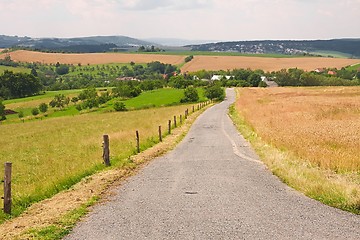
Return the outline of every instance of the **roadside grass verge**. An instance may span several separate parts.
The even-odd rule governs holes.
[[[34,239],[43,240],[47,239],[56,240],[60,240],[64,237],[69,234],[71,230],[80,219],[89,212],[88,208],[96,203],[100,199],[97,197],[92,197],[87,203],[83,204],[78,208],[73,210],[66,214],[58,221],[52,225],[41,228],[32,228],[25,233],[22,237],[29,239]]]
[[[141,149],[143,150],[158,143],[158,126],[162,124],[165,133],[168,120],[183,113],[187,107],[189,110],[192,105],[175,106],[125,112],[116,112],[100,114],[85,114],[81,115],[47,119],[16,124],[8,124],[0,126],[3,136],[0,140],[0,178],[3,178],[4,162],[9,161],[13,163],[13,216],[17,216],[33,203],[52,196],[58,192],[67,189],[83,178],[103,169],[101,144],[103,134],[109,134],[110,140],[111,161],[114,166],[130,164],[128,158],[135,153],[135,131],[139,130],[140,134]],[[0,222],[9,217],[0,212]]]
[[[277,126],[285,129],[290,127],[293,123],[289,117],[292,113],[296,112],[305,116],[299,120],[305,122],[310,119],[309,112],[299,111],[299,109],[293,106],[287,114],[283,115],[283,111],[286,111],[286,106],[276,104],[276,102],[282,95],[286,95],[286,100],[289,104],[296,102],[302,105],[307,105],[300,97],[310,98],[305,93],[314,94],[324,91],[334,97],[337,95],[332,91],[339,93],[340,88],[328,88],[316,89],[298,89],[302,94],[298,93],[300,92],[289,94],[296,98],[293,99],[283,92],[288,90],[261,90],[263,95],[256,94],[253,98],[249,92],[254,93],[255,89],[238,90],[238,99],[235,105],[230,109],[230,115],[238,129],[242,134],[251,144],[260,157],[270,170],[285,183],[308,196],[330,206],[355,213],[360,215],[360,170],[356,162],[356,158],[348,161],[341,159],[336,163],[334,159],[330,165],[328,161],[321,163],[319,159],[318,151],[320,148],[315,148],[316,150],[312,152],[311,145],[307,145],[306,138],[298,135],[300,130],[293,130],[292,134],[284,134]],[[307,132],[307,136],[314,144],[321,141],[321,135]],[[313,154],[313,156],[306,155],[294,147],[300,145],[306,148],[308,152]],[[331,158],[334,153],[326,149],[327,154],[322,152],[325,159]],[[348,157],[343,148],[335,148],[334,151],[343,151],[342,156]],[[352,88],[344,90],[348,99],[351,94]],[[277,113],[273,112],[268,116],[266,111],[271,111],[273,106],[277,109]],[[328,128],[328,124],[323,124],[329,134],[333,133],[333,130]],[[300,129],[304,127],[298,122],[296,122],[297,128]],[[286,124],[275,117],[278,116],[284,120]],[[259,105],[267,105],[267,110]],[[292,145],[293,138],[296,139],[295,145]],[[258,121],[254,120],[260,118],[259,113],[262,119]],[[309,106],[314,109],[316,105]],[[300,118],[298,114],[295,118]],[[295,89],[289,89],[290,92]],[[284,142],[288,144],[279,144]],[[308,127],[306,130],[311,131]],[[267,91],[275,91],[270,93]],[[335,102],[339,102],[338,98]],[[243,91],[250,91],[246,93]],[[320,145],[325,148],[326,146]]]

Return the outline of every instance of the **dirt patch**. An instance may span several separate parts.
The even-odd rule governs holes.
[[[14,111],[10,109],[5,109],[4,111],[5,115],[17,114],[19,112]]]
[[[266,71],[277,71],[282,69],[297,68],[303,69],[307,71],[311,71],[322,67],[330,68],[334,67],[339,69],[343,67],[358,63],[360,63],[360,59],[351,59],[329,58],[285,58],[277,58],[255,57],[233,56],[195,56],[193,60],[189,62],[182,67],[182,72],[192,72],[204,69],[207,70],[215,70],[213,71],[240,68],[246,69],[249,68],[254,70],[259,69]]]
[[[159,61],[165,63],[176,65],[184,62],[184,56],[176,55],[145,54],[137,54],[115,53],[97,53],[75,54],[49,53],[22,50],[18,50],[10,53],[11,59],[15,61],[22,62],[36,62],[50,64],[56,64],[57,62],[65,64],[80,64],[84,65],[89,64],[98,64],[121,63],[128,63],[132,62],[139,63],[148,63],[154,61]],[[0,58],[4,58],[1,55]]]
[[[85,178],[79,183],[75,185],[70,189],[60,193],[51,198],[38,203],[34,204],[20,216],[14,219],[8,221],[0,225],[1,239],[5,240],[9,239],[26,239],[27,232],[33,228],[40,228],[49,226],[55,224],[67,213],[78,208],[89,201],[92,197],[99,196],[104,200],[108,196],[112,194],[112,188],[122,183],[129,176],[133,175],[154,158],[163,154],[175,147],[178,142],[190,128],[195,119],[204,111],[200,110],[189,116],[185,123],[172,131],[172,134],[163,139],[164,141],[132,157],[132,161],[138,165],[135,169],[110,169]]]

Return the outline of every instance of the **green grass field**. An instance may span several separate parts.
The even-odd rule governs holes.
[[[356,70],[360,69],[360,63],[358,64],[352,65],[346,68],[349,70]]]
[[[158,126],[162,124],[165,128],[168,119],[172,119],[173,116],[183,114],[186,108],[190,108],[192,105],[175,106],[147,109],[135,111],[86,114],[53,118],[45,118],[41,121],[29,121],[1,125],[2,136],[7,136],[0,138],[0,179],[3,179],[4,162],[9,161],[13,163],[13,210],[14,216],[19,214],[32,203],[49,197],[62,190],[67,189],[82,178],[104,168],[101,157],[102,153],[101,146],[102,136],[105,132],[110,135],[111,157],[114,167],[129,164],[127,157],[135,153],[135,130],[139,130],[141,138],[141,149],[147,148],[157,143]],[[7,218],[0,210],[0,222]],[[0,191],[2,192],[2,185]]]
[[[122,101],[125,103],[128,110],[133,110],[166,106],[179,105],[182,97],[183,99],[183,89],[164,88],[151,91],[142,92],[138,97]],[[48,103],[58,94],[63,94],[71,98],[78,95],[83,90],[65,90],[61,91],[49,91],[44,94],[26,98],[7,100],[3,102],[7,108],[18,112],[23,111],[25,121],[32,120],[37,120],[32,115],[31,110],[36,107],[37,107],[42,103]],[[89,110],[85,110],[80,112],[76,109],[73,103],[70,103],[68,107],[63,110],[53,109],[49,107],[46,118],[69,116],[73,116],[89,112]],[[114,99],[96,109],[92,109],[91,113],[97,113],[113,111],[113,102],[116,100]],[[18,114],[14,114],[10,115],[7,115],[7,120],[3,123],[16,123],[22,121],[18,118]],[[198,88],[199,96],[200,97],[199,101],[206,101],[204,90],[202,88]],[[37,119],[44,119],[40,114]]]
[[[176,105],[180,103],[181,97],[182,99],[184,96],[183,91],[185,90],[181,89],[165,88],[163,89],[159,89],[151,91],[144,92],[140,95],[138,97],[134,98],[124,101],[125,104],[128,109],[132,109],[145,108],[150,106],[155,107],[167,106],[172,105]],[[198,88],[199,97],[200,97],[199,101],[205,101],[207,100],[204,95],[204,91],[202,88]]]
[[[340,52],[334,51],[317,51],[315,52],[311,52],[311,54],[318,55],[322,55],[320,56],[326,57],[331,56],[337,58],[350,58],[351,56],[351,54],[348,54]]]
[[[0,74],[3,74],[5,70],[11,71],[15,73],[28,73],[28,75],[31,71],[30,69],[22,67],[14,67],[4,66],[0,65]]]

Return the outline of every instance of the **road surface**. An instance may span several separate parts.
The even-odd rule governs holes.
[[[198,118],[183,141],[171,152],[154,160],[137,175],[130,178],[116,190],[116,194],[107,202],[96,207],[65,239],[168,239],[360,239],[360,217],[322,204],[306,197],[288,187],[271,174],[260,161],[249,145],[237,131],[227,115],[228,108],[235,98],[234,90],[228,89],[225,101],[210,108]]]

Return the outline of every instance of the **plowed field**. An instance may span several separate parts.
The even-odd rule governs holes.
[[[37,52],[32,51],[18,50],[10,53],[12,60],[16,61],[25,62],[37,62],[50,64],[50,62],[54,64],[58,62],[64,64],[76,64],[81,63],[82,65],[91,64],[123,63],[129,63],[132,61],[136,63],[146,63],[154,61],[159,61],[163,63],[173,64],[174,65],[181,64],[184,60],[185,56],[177,55],[171,55],[149,54],[136,54],[114,53],[98,53],[76,54],[47,53]]]
[[[254,70],[257,69],[261,69],[265,71],[275,71],[283,69],[294,68],[299,68],[304,70],[309,71],[324,67],[328,68],[332,67],[339,68],[337,69],[353,64],[360,63],[360,59],[351,59],[329,58],[316,58],[312,57],[302,58],[279,58],[257,57],[231,56],[195,56],[193,60],[182,67],[182,72],[187,71],[192,72],[203,69],[208,70],[225,70],[238,68],[242,68],[246,69],[249,68]]]

